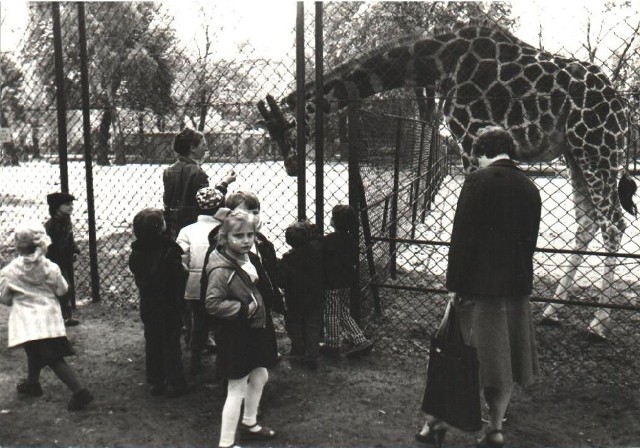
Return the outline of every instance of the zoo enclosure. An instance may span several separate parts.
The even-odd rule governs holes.
[[[342,45],[347,59],[373,43],[369,42],[352,47],[339,39],[323,43],[323,24],[331,25],[332,34],[344,36],[344,30],[320,15],[324,9],[337,16],[351,12],[351,5],[329,2],[314,9],[321,22],[298,21],[298,59],[275,61],[253,56],[251,48],[243,47],[238,60],[213,60],[205,50],[196,56],[180,46],[158,10],[148,4],[96,3],[83,4],[84,14],[76,3],[60,3],[60,21],[56,24],[54,4],[34,5],[34,25],[26,30],[21,51],[2,54],[5,80],[17,79],[13,85],[2,84],[2,126],[13,128],[14,141],[2,144],[6,165],[3,170],[1,251],[3,263],[10,258],[11,226],[24,214],[44,221],[46,193],[64,188],[66,170],[69,190],[79,198],[74,221],[83,252],[76,268],[79,296],[91,297],[90,265],[97,264],[103,300],[123,304],[135,301],[135,289],[126,265],[131,219],[136,210],[150,205],[161,206],[161,171],[172,159],[170,144],[172,135],[186,124],[205,131],[211,150],[203,164],[213,183],[233,167],[242,177],[239,187],[256,188],[255,178],[269,181],[261,186],[266,232],[283,252],[283,226],[316,205],[315,218],[327,216],[323,206],[346,201],[349,189],[353,201],[358,190],[349,186],[347,157],[358,154],[357,171],[362,183],[370,229],[369,242],[363,239],[361,271],[363,278],[362,318],[381,349],[406,351],[423,344],[443,310],[443,277],[449,228],[462,173],[439,122],[427,124],[419,120],[419,106],[413,93],[385,95],[362,102],[366,109],[358,119],[360,130],[348,130],[346,114],[332,115],[315,127],[315,135],[325,133],[308,147],[307,158],[317,162],[308,166],[302,181],[284,177],[281,159],[262,131],[252,125],[258,120],[254,103],[268,93],[281,95],[295,86],[294,68],[309,78],[322,67],[323,59]],[[555,273],[569,254],[573,223],[565,218],[570,204],[564,164],[558,163],[528,167],[546,198],[546,230],[542,231],[537,273],[536,294],[542,301],[553,296]],[[624,350],[637,341],[636,279],[638,243],[636,222],[631,223],[617,275],[614,336],[622,341],[615,352]],[[575,334],[588,322],[591,310],[581,305],[597,299],[598,268],[602,255],[595,241],[577,278],[571,305],[563,312]],[[80,22],[84,19],[87,30],[87,96],[82,90]],[[626,166],[636,168],[638,156],[638,127],[632,127]],[[587,349],[561,368],[566,373],[588,361]],[[619,89],[631,105],[635,104],[635,84],[619,84]],[[95,240],[91,242],[90,189],[94,189]],[[555,331],[541,330],[544,339],[558,337]],[[299,49],[317,50],[315,61]],[[64,160],[65,132],[68,142],[66,169]],[[64,89],[63,104],[55,94]],[[58,80],[58,90],[50,88],[52,80]],[[375,271],[367,271],[373,255]],[[352,132],[361,134],[357,141],[349,137]],[[158,67],[146,72],[139,67]],[[316,152],[321,141],[325,150]],[[94,262],[88,255],[95,250]],[[334,59],[327,70],[339,62]]]

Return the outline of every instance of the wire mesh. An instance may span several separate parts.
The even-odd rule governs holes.
[[[190,24],[178,23],[176,12],[161,2],[89,2],[85,3],[89,58],[91,143],[101,293],[104,301],[123,305],[136,302],[135,288],[127,266],[132,217],[139,209],[151,206],[162,207],[162,171],[175,159],[170,145],[176,132],[186,125],[204,131],[210,148],[202,165],[214,184],[233,168],[240,176],[234,188],[254,189],[262,202],[263,231],[274,242],[280,255],[285,249],[284,228],[297,217],[297,181],[284,173],[280,154],[264,132],[255,125],[259,118],[254,104],[268,93],[279,99],[295,87],[294,9],[276,25],[289,34],[290,51],[279,59],[258,53],[251,42],[241,42],[230,56],[219,48],[229,25],[208,26],[220,11],[204,2]],[[443,290],[448,238],[457,195],[464,176],[455,143],[444,127],[433,127],[433,117],[425,118],[424,101],[416,99],[416,90],[383,93],[364,101],[361,117],[364,139],[361,170],[371,228],[371,241],[362,241],[362,284],[370,284],[362,306],[373,309],[374,291],[379,294],[383,315],[368,314],[365,323],[381,349],[406,353],[425,350],[427,338],[437,325],[445,301],[444,294],[418,292],[411,288]],[[51,3],[30,3],[28,24],[16,49],[2,52],[1,127],[11,129],[11,141],[2,144],[0,263],[5,265],[12,256],[12,227],[23,217],[47,219],[46,194],[61,189],[60,177]],[[482,19],[510,28],[518,27],[508,2],[324,2],[324,64],[326,74],[397,35],[408,34],[412,39],[453,23]],[[78,9],[76,3],[60,3],[69,162],[69,191],[78,197],[72,223],[82,253],[75,265],[78,298],[90,298],[88,230],[78,42]],[[570,253],[576,228],[568,170],[561,159],[524,166],[543,194],[544,216],[536,257],[535,298],[553,298],[562,271],[574,254]],[[601,297],[602,238],[597,237],[590,244],[569,293],[574,303],[561,310],[562,329],[538,329],[546,367],[570,376],[576,369],[591,368],[602,350],[585,345],[582,336],[594,309],[583,305]],[[565,55],[599,64],[626,102],[630,126],[623,166],[637,174],[638,154],[639,42],[627,36],[638,30],[637,17],[622,3],[603,7],[604,17],[621,17],[611,40],[586,40],[578,51],[558,49]],[[626,361],[638,339],[637,282],[638,226],[627,214],[628,223],[610,292],[614,304],[630,309],[613,309],[611,355]],[[348,129],[345,111],[326,116],[323,173],[315,173],[313,131],[307,147],[307,216],[313,216],[316,176],[324,177],[325,224],[333,205],[348,202]],[[306,77],[313,80],[315,30],[313,8],[305,8]],[[196,28],[201,38],[196,45],[182,38],[185,26]],[[375,275],[368,268],[367,249],[373,252]],[[384,281],[397,289],[376,287]],[[541,305],[533,304],[538,317]]]

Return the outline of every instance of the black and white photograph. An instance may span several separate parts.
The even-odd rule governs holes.
[[[0,448],[37,447],[370,448],[535,448],[640,447],[640,225],[638,214],[640,167],[640,0],[395,1],[185,0],[73,2],[2,0],[0,4]]]

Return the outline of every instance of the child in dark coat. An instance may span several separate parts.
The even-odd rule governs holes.
[[[303,365],[313,370],[317,368],[317,359],[319,355],[319,341],[322,330],[324,302],[322,254],[319,242],[312,239],[310,225],[306,222],[296,222],[287,228],[285,234],[286,243],[291,246],[291,250],[284,254],[279,264],[279,284],[284,288],[287,313],[285,321],[287,332],[292,342],[291,355],[294,359],[301,358]]]
[[[66,293],[58,297],[61,308],[65,326],[77,326],[80,322],[72,316],[72,310],[75,306],[75,291],[73,273],[73,263],[79,251],[74,239],[73,230],[70,216],[73,211],[75,197],[68,193],[57,192],[47,195],[50,217],[44,224],[47,234],[51,240],[46,257],[58,265],[69,287]]]
[[[182,321],[180,311],[185,289],[188,272],[182,263],[182,248],[165,234],[166,227],[162,210],[150,208],[141,211],[134,217],[133,228],[136,239],[131,246],[132,251],[129,260],[129,267],[134,276],[140,297],[140,314],[144,327],[147,381],[152,395],[159,395],[165,392],[170,397],[182,395],[189,391],[184,374],[180,341]]]

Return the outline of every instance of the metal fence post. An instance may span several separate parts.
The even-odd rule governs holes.
[[[393,190],[391,208],[391,214],[389,230],[390,239],[391,239],[389,247],[390,255],[390,274],[393,279],[396,279],[397,270],[396,265],[396,244],[395,240],[397,237],[398,207],[399,195],[398,191],[399,187],[400,155],[402,139],[403,123],[401,119],[397,119],[397,127],[395,147],[394,164]]]
[[[348,193],[349,203],[359,214],[361,205],[359,199],[358,187],[359,165],[359,147],[361,143],[361,138],[360,125],[358,121],[359,97],[357,87],[351,82],[347,83],[348,101],[348,107],[347,111],[348,115],[348,177],[349,181],[348,188]],[[354,283],[351,288],[350,301],[350,310],[353,317],[359,322],[361,311],[359,296],[360,263],[358,255],[356,266],[356,272]],[[356,227],[356,239],[359,244],[360,238],[359,226]]]
[[[58,143],[58,147],[60,174],[60,187],[62,192],[68,193],[68,159],[67,136],[66,105],[64,83],[64,75],[61,31],[60,10],[60,2],[51,2],[53,23],[54,51],[57,115]]]
[[[97,303],[100,299],[96,230],[94,200],[91,142],[90,110],[89,97],[88,59],[87,48],[85,14],[84,2],[78,2],[78,19],[81,77],[82,99],[84,153],[87,203],[89,235],[89,253],[92,301]]]
[[[296,31],[296,114],[297,138],[296,143],[298,174],[297,172],[298,216],[299,220],[306,219],[306,131],[305,108],[305,81],[304,14],[304,1],[297,1]]]
[[[316,106],[315,117],[315,167],[316,195],[315,199],[316,205],[315,222],[317,229],[320,234],[324,234],[324,111],[322,107]],[[315,90],[316,105],[319,105],[323,95],[324,47],[323,24],[323,3],[318,0],[315,4]]]

